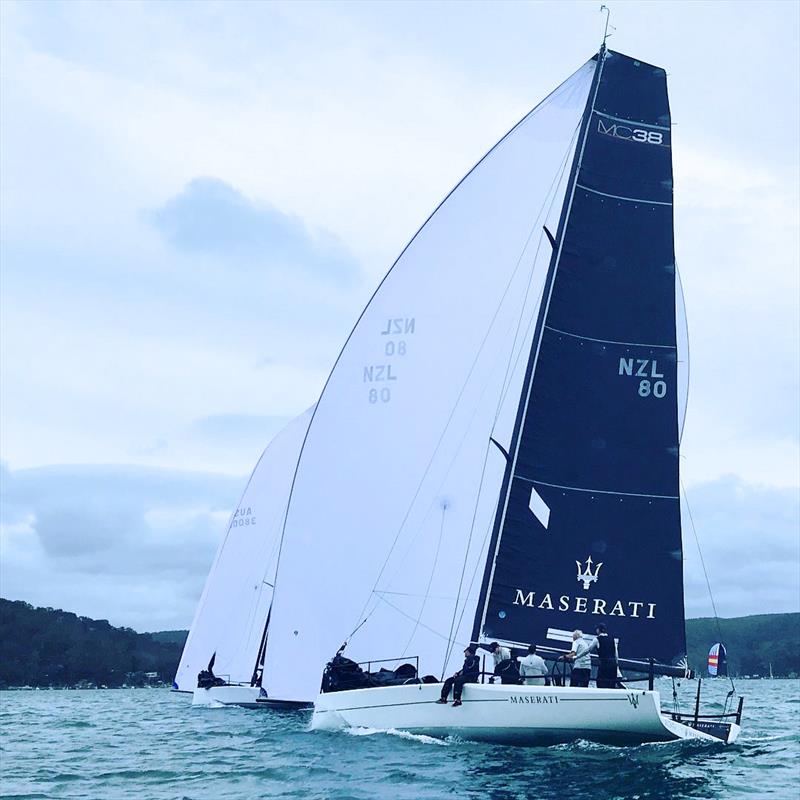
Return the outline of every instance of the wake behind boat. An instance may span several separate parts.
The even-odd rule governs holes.
[[[582,738],[626,743],[687,738],[732,742],[738,734],[742,710],[703,715],[698,694],[692,712],[662,713],[654,676],[687,676],[678,453],[687,395],[688,358],[685,319],[674,251],[671,122],[664,69],[603,48],[511,130],[465,177],[417,233],[375,293],[341,352],[310,421],[290,496],[272,610],[293,621],[267,643],[295,665],[294,683],[310,684],[314,668],[347,647],[350,665],[367,664],[363,686],[327,685],[316,700],[313,728],[358,725],[528,743]],[[497,641],[512,662],[533,644],[548,658],[578,657],[571,630],[606,622],[625,659],[602,655],[603,684],[613,663],[611,688],[588,688],[591,660],[574,669],[572,682],[586,688],[485,685],[471,677],[456,708],[435,703],[439,683],[459,664],[460,643]],[[372,670],[370,660],[400,652],[401,670]],[[288,677],[268,665],[266,673],[278,688]],[[635,674],[645,673],[649,688],[633,688]],[[304,603],[310,589],[328,602]]]

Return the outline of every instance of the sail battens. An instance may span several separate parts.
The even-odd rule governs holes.
[[[594,112],[596,115],[612,121],[622,123],[628,125],[634,125],[664,131],[671,131],[670,127],[656,124],[643,122],[636,120],[632,120],[626,119],[595,110]]]
[[[630,197],[608,193],[597,190],[581,184],[577,184],[577,188],[594,194],[612,199],[635,203],[640,203],[653,205],[672,206],[672,202],[654,200],[643,198],[638,198]]]
[[[677,345],[671,344],[659,344],[635,342],[630,342],[613,340],[590,337],[584,335],[572,333],[553,327],[549,325],[545,325],[546,329],[556,333],[574,338],[605,344],[635,347],[650,348],[659,348],[675,350]]]
[[[520,480],[537,485],[546,486],[552,488],[595,494],[599,494],[623,496],[658,499],[675,500],[679,499],[679,495],[667,495],[644,493],[626,492],[622,491],[580,487],[551,483],[530,478],[517,474],[514,477]]]

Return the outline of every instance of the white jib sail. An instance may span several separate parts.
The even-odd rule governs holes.
[[[273,592],[278,548],[292,480],[302,444],[313,410],[313,406],[291,422],[274,437],[259,459],[236,509],[233,514],[210,571],[187,639],[175,679],[180,691],[194,691],[198,672],[205,668],[216,651],[214,673],[233,682],[248,683],[252,677]]]
[[[448,196],[411,241],[379,287],[357,323],[335,365],[309,427],[289,505],[273,605],[264,683],[272,697],[311,701],[318,693],[323,666],[348,636],[346,655],[357,661],[419,656],[421,673],[440,675],[461,657],[460,648],[469,638],[487,542],[504,468],[504,457],[489,436],[507,448],[551,248],[542,230],[544,223],[555,234],[578,128],[594,70],[593,60],[574,74],[505,136]]]

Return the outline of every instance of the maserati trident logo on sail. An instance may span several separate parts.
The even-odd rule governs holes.
[[[591,583],[597,582],[599,571],[604,562],[596,563],[594,573],[592,573],[592,560],[590,555],[586,561],[585,568],[582,573],[582,566],[580,562],[576,560],[577,570],[577,579],[580,583],[582,580],[584,590],[589,590]]]

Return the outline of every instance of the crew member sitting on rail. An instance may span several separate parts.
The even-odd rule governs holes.
[[[453,706],[462,706],[461,698],[464,684],[477,682],[480,674],[480,661],[476,653],[477,647],[471,643],[464,651],[465,660],[461,669],[452,676],[446,679],[442,687],[441,696],[436,702],[440,704],[446,704],[450,690],[453,689]]]

